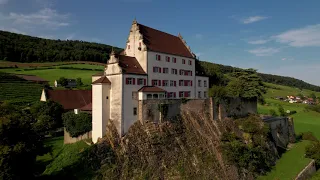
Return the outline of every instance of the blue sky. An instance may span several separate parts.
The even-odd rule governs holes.
[[[124,48],[132,21],[135,17],[139,23],[176,35],[180,32],[191,48],[202,60],[244,68],[256,68],[260,72],[291,76],[320,86],[320,0],[303,1],[299,0],[277,1],[273,0],[263,1],[249,1],[243,0],[225,1],[192,1],[186,0],[182,1],[166,0],[72,0],[0,0],[0,29],[20,33],[54,39],[75,39],[103,43]]]

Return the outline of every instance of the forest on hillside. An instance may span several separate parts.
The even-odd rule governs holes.
[[[109,58],[109,53],[111,52],[112,46],[103,44],[87,42],[75,40],[56,40],[46,39],[24,35],[4,31],[0,31],[0,60],[19,62],[50,62],[73,61],[89,61],[105,63]],[[228,74],[237,71],[241,71],[242,69],[230,66],[215,64],[210,62],[198,61],[196,69],[200,72],[203,72],[210,77],[210,81],[214,84],[219,84],[221,85],[226,84],[227,79],[223,78],[223,74]],[[294,87],[301,89],[307,89],[320,92],[320,87],[305,82],[294,78],[268,74],[258,73],[264,82],[266,82]],[[114,47],[115,52],[119,52],[123,49]]]
[[[108,45],[101,44],[81,41],[75,40],[56,40],[46,39],[24,35],[4,31],[0,31],[0,60],[12,61],[17,62],[48,62],[71,61],[82,61],[105,62],[108,60],[109,56],[112,46]],[[122,49],[114,47],[114,50],[118,52]]]
[[[315,85],[313,85],[298,79],[290,77],[275,75],[269,74],[259,73],[257,74],[261,77],[262,81],[275,84],[287,86],[294,87],[301,89],[306,89],[314,91],[320,92],[320,87]],[[235,72],[243,71],[243,69],[225,65],[217,64],[214,63],[201,61],[200,63],[202,67],[206,74],[215,76],[216,77],[212,79],[218,79],[224,74],[229,74]],[[222,83],[217,83],[220,84]]]

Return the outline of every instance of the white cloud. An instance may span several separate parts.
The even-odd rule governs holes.
[[[284,61],[288,58],[282,58],[282,61]]]
[[[263,16],[252,16],[241,20],[242,23],[244,24],[248,24],[264,20],[268,18],[269,17]]]
[[[260,47],[255,49],[249,50],[248,51],[248,52],[257,56],[270,56],[280,51],[281,50],[274,48],[270,48]]]
[[[70,25],[68,24],[70,23],[65,21],[68,17],[70,15],[66,14],[59,14],[56,10],[48,8],[45,8],[35,13],[25,14],[20,14],[11,12],[7,18],[10,20],[12,20],[14,24],[19,25],[28,25],[26,26],[33,25],[39,25],[44,26],[50,28],[56,28],[66,26]]]
[[[316,24],[318,25],[312,25],[304,27],[303,28],[290,30],[273,37],[277,42],[284,43],[294,47],[312,47],[310,46],[319,47],[320,45],[320,24]]]
[[[0,13],[0,29],[8,31],[36,36],[40,36],[44,34],[56,34],[52,32],[58,30],[64,27],[70,26],[70,14],[66,13],[65,14],[61,13],[54,9],[48,8],[43,8],[36,12],[28,13],[22,13],[12,12],[5,14]]]
[[[199,33],[195,35],[195,38],[201,40],[199,39],[203,39],[203,35]]]
[[[264,44],[268,42],[269,41],[271,40],[259,39],[261,40],[258,40],[248,41],[249,44],[256,44],[254,45],[260,44]]]
[[[0,5],[3,5],[8,3],[8,0],[0,0]]]

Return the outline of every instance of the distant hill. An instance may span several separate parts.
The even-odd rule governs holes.
[[[0,31],[0,60],[19,62],[50,62],[73,61],[89,61],[105,63],[109,58],[109,54],[113,46],[101,44],[81,41],[65,40],[52,40],[18,34],[4,31]],[[307,89],[320,92],[320,87],[305,82],[294,78],[268,74],[259,73],[263,81],[276,84],[294,87],[302,89]],[[216,72],[220,72],[223,74],[227,74],[235,71],[239,71],[242,69],[229,66],[201,61],[200,62],[196,69],[202,68],[205,74],[212,76],[210,81],[216,82],[219,78]],[[114,50],[119,53],[122,49],[115,47]]]
[[[270,74],[258,73],[264,82],[266,82],[281,85],[299,88],[300,89],[306,89],[318,92],[320,92],[320,87],[303,81],[295,78],[283,76],[275,75]],[[212,63],[210,62],[201,61],[200,63],[202,67],[203,67],[206,74],[210,74],[210,70],[224,74],[233,73],[231,72],[240,71],[243,69],[230,66]]]
[[[17,62],[48,62],[71,61],[85,61],[102,62],[106,62],[109,58],[109,54],[112,48],[110,45],[106,45],[102,44],[86,42],[82,41],[64,40],[56,40],[46,39],[24,35],[4,31],[0,31],[0,60],[12,61]],[[122,49],[116,47],[113,49],[117,52],[121,51]]]

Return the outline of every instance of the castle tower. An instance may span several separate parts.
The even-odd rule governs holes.
[[[107,77],[103,76],[97,80],[92,83],[92,140],[95,144],[97,142],[99,137],[100,138],[105,135],[107,122],[110,118],[110,95],[111,83]]]

